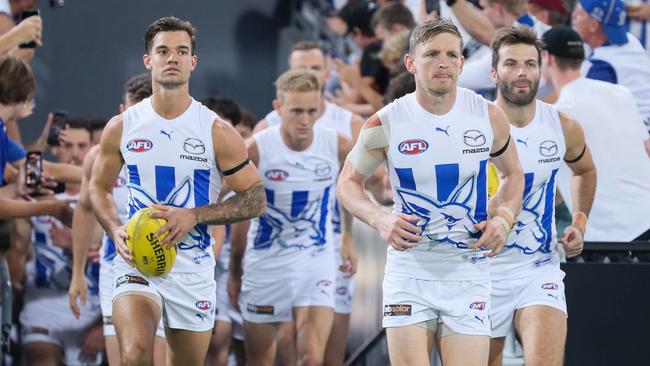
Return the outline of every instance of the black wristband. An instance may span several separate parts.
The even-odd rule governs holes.
[[[245,161],[238,165],[228,170],[222,172],[222,173],[224,176],[228,176],[234,174],[248,165],[250,161],[250,159],[246,159]]]

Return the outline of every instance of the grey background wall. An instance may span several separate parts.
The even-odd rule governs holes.
[[[44,24],[43,46],[39,48],[32,63],[37,78],[36,113],[24,122],[22,129],[28,142],[39,133],[48,112],[57,109],[64,109],[74,116],[98,117],[114,115],[120,102],[122,85],[129,77],[145,71],[142,61],[144,52],[143,37],[144,31],[151,22],[162,16],[172,15],[191,21],[197,30],[197,51],[199,62],[190,82],[191,93],[197,99],[213,94],[227,95],[250,109],[260,118],[270,109],[274,93],[272,83],[279,72],[286,68],[285,53],[292,38],[304,37],[291,26],[292,11],[296,6],[294,0],[240,0],[234,1],[212,0],[133,0],[129,1],[69,0],[64,8],[50,9],[45,0],[39,2]]]

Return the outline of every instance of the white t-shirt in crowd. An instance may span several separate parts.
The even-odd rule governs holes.
[[[650,205],[650,160],[644,148],[644,141],[648,136],[631,92],[625,87],[592,79],[580,78],[567,85],[562,89],[556,104],[559,110],[573,116],[581,124],[596,167],[597,177],[596,192],[586,231],[585,240],[592,241],[631,241],[650,228],[650,217],[647,213],[647,209]],[[568,206],[571,210],[571,171],[563,164],[558,177],[558,187]]]

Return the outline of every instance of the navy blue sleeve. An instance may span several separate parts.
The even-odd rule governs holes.
[[[616,72],[611,64],[605,61],[599,60],[589,60],[592,65],[588,71],[586,77],[590,79],[600,80],[606,82],[617,84],[617,76]]]
[[[20,145],[10,138],[7,138],[7,161],[11,163],[22,159],[26,157],[27,152]]]

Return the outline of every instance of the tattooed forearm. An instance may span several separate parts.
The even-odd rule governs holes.
[[[258,216],[262,214],[266,207],[266,198],[263,184],[259,182],[246,191],[238,193],[221,204],[213,204],[195,208],[196,217],[199,224],[216,225],[228,224],[238,222]]]

